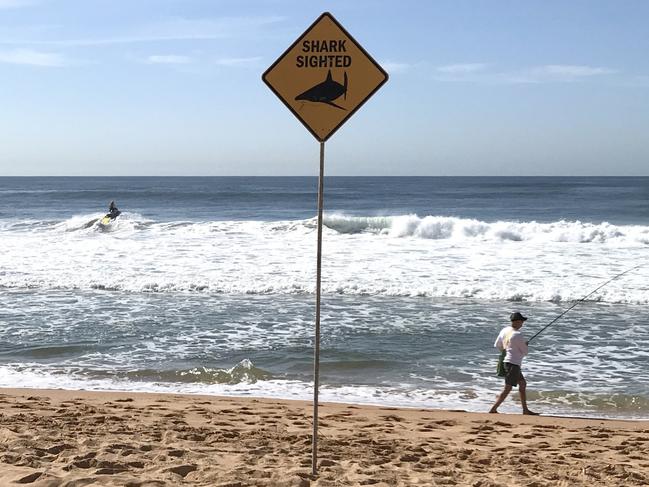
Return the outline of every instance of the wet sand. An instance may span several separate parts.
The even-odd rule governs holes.
[[[22,485],[79,487],[88,485],[141,487],[166,486],[371,486],[450,485],[482,487],[508,486],[649,486],[649,422],[599,420],[376,407],[325,403],[320,408],[319,476],[311,476],[311,403],[297,401],[160,394],[14,389],[0,389],[0,486]]]

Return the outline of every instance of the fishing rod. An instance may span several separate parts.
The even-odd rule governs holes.
[[[555,318],[527,341],[528,344],[536,337],[542,333],[546,329],[557,321],[575,307],[579,304],[611,282],[626,274],[643,266],[647,265],[647,263],[644,263],[629,269],[615,276],[599,286],[595,289],[574,303],[568,308]]]

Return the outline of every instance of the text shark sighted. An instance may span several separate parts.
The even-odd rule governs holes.
[[[298,55],[296,58],[296,66],[299,68],[345,68],[351,66],[352,62],[351,56],[344,54],[340,54],[346,52],[346,40],[304,40],[302,43],[302,52],[307,53],[316,53],[318,54]]]

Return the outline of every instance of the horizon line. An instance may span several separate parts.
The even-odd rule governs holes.
[[[649,174],[643,175],[523,175],[422,175],[414,174],[412,175],[324,175],[325,178],[337,177],[352,178],[412,178],[416,177],[421,178],[648,178]],[[197,174],[195,175],[0,175],[0,178],[295,178],[312,177],[317,178],[318,174],[292,175],[205,175]]]

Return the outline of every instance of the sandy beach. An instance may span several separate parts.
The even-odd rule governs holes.
[[[311,477],[311,404],[299,401],[178,395],[17,389],[1,389],[0,394],[0,485],[63,486],[109,485],[114,486],[351,486],[462,485],[479,487],[512,486],[636,486],[649,484],[649,422],[636,422],[460,412],[349,405],[325,403],[320,408],[319,476]]]

